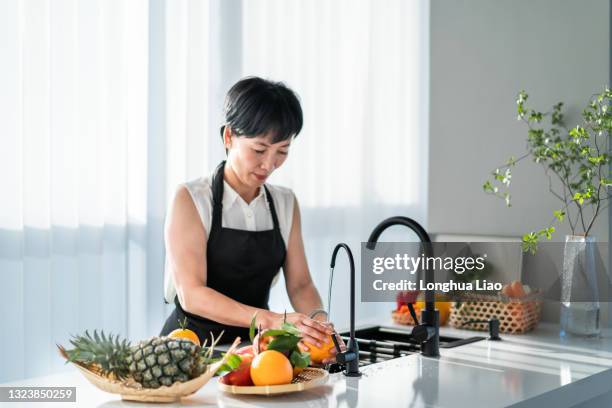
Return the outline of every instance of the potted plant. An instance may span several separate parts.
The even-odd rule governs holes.
[[[572,233],[566,237],[562,277],[561,312],[562,331],[576,334],[599,335],[599,309],[595,268],[595,238],[590,234],[597,219],[608,206],[609,195],[608,188],[612,183],[608,168],[610,161],[608,137],[612,128],[612,110],[610,106],[612,92],[606,87],[603,92],[593,96],[582,113],[582,123],[570,128],[566,125],[562,111],[563,103],[558,103],[545,113],[527,107],[528,94],[524,91],[519,92],[517,99],[518,120],[522,120],[528,127],[526,152],[517,159],[511,157],[505,164],[492,172],[492,177],[483,184],[484,192],[503,199],[507,206],[511,206],[511,197],[508,190],[512,179],[512,168],[522,161],[529,158],[542,165],[549,178],[549,192],[559,199],[561,205],[553,210],[550,223],[542,229],[524,234],[522,238],[522,250],[535,254],[538,244],[543,238],[551,239],[557,224],[567,222]],[[579,302],[574,301],[577,290],[582,294]],[[560,188],[554,189],[553,180],[557,181]],[[585,287],[590,296],[584,296]]]

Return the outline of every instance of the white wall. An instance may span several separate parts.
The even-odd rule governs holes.
[[[526,125],[516,120],[515,95],[523,88],[530,94],[529,102],[544,112],[557,102],[563,100],[571,113],[568,124],[572,125],[592,94],[600,91],[609,81],[609,0],[517,0],[513,1],[469,0],[435,1],[431,1],[431,47],[429,212],[428,225],[433,232],[446,232],[519,236],[527,232],[547,226],[553,210],[558,209],[559,201],[548,193],[547,179],[541,166],[525,161],[515,168],[510,192],[513,197],[513,206],[507,209],[502,200],[484,194],[481,187],[491,170],[501,165],[512,155],[518,157],[525,151]],[[607,216],[603,214],[594,232],[599,240],[606,241],[608,237]],[[568,229],[561,229],[557,235],[562,241]]]
[[[502,200],[482,193],[482,185],[493,169],[504,164],[510,156],[520,157],[525,151],[527,131],[526,125],[516,119],[516,94],[523,89],[528,92],[530,106],[545,112],[556,102],[564,101],[568,110],[567,125],[574,126],[591,95],[602,90],[609,80],[610,64],[610,0],[575,1],[571,0],[457,0],[451,1],[433,0],[431,4],[431,45],[430,120],[428,226],[432,232],[516,236],[548,226],[553,210],[559,209],[559,201],[548,192],[548,180],[541,166],[529,161],[523,161],[514,169],[511,187],[512,207],[508,209]],[[592,232],[599,241],[608,241],[608,216],[604,211]],[[542,320],[558,322],[559,303],[545,302]],[[563,241],[569,229],[565,224],[557,229],[555,240]],[[609,310],[603,309],[602,324],[607,325]]]

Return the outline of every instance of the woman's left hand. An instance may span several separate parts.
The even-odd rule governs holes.
[[[334,344],[334,347],[330,349],[331,358],[325,359],[322,362],[323,365],[335,363],[336,361],[336,356],[338,352]],[[339,334],[334,330],[334,334],[337,340],[339,345],[342,352],[346,351],[346,346],[343,340]],[[319,315],[312,318],[319,321],[329,326],[333,329],[333,323],[326,321],[327,315]],[[302,351],[308,351],[309,347],[303,342],[300,342],[299,346]]]
[[[322,363],[325,365],[327,364],[331,364],[336,362],[336,358],[337,350],[335,346],[330,350],[330,355],[331,353],[332,357],[327,359],[324,359]],[[337,332],[335,332],[335,336],[342,352],[346,351],[346,346],[343,340]]]

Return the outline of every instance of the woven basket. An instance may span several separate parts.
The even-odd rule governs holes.
[[[119,394],[123,400],[143,402],[175,402],[196,392],[210,380],[221,365],[225,363],[230,353],[237,347],[240,342],[240,338],[236,338],[233,344],[221,360],[210,365],[206,371],[199,376],[186,382],[176,382],[170,386],[164,386],[154,389],[144,388],[131,378],[121,381],[101,375],[95,368],[89,367],[79,363],[72,363],[85,377],[90,383],[103,391],[115,394]],[[58,346],[60,355],[67,360],[67,355],[63,347]]]
[[[271,395],[292,393],[307,390],[318,386],[325,383],[328,379],[328,372],[324,369],[312,367],[306,367],[303,371],[294,378],[290,384],[259,386],[243,386],[229,385],[218,382],[219,389],[225,392],[233,394]]]
[[[478,295],[470,296],[468,300],[454,303],[451,309],[449,324],[455,328],[488,331],[488,323],[473,323],[467,324],[468,321],[475,320],[488,320],[496,316],[500,322],[500,332],[512,334],[522,334],[533,330],[537,325],[539,321],[541,308],[541,296],[539,292],[536,292],[521,298],[511,298],[504,295]]]

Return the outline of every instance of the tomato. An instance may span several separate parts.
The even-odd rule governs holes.
[[[219,379],[222,383],[230,385],[243,386],[252,386],[253,384],[250,374],[250,370],[252,361],[255,356],[250,352],[253,350],[241,350],[246,348],[242,348],[237,350],[236,354],[239,354],[242,360],[240,366],[235,370],[227,374]],[[249,349],[252,347],[248,346]]]

